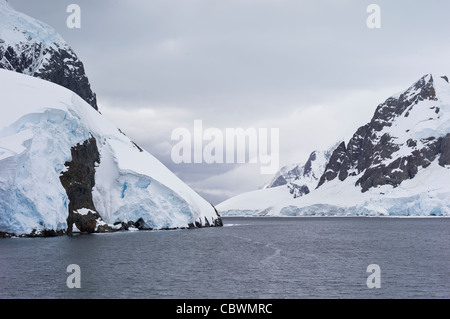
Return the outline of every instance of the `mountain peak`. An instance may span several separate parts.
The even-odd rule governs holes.
[[[6,0],[0,0],[0,68],[13,71],[40,78],[55,83],[71,90],[76,93],[97,110],[97,105],[96,96],[91,89],[89,81],[85,73],[83,64],[72,49],[56,31],[48,25],[27,15],[14,10]]]
[[[419,169],[427,167],[437,158],[445,153],[445,146],[443,142],[450,131],[450,87],[445,79],[440,77],[435,77],[431,74],[427,74],[417,81],[405,91],[389,98],[383,103],[378,106],[372,119],[368,124],[359,128],[347,144],[341,146],[335,150],[319,183],[319,187],[328,181],[338,178],[342,181],[346,180],[348,176],[360,176],[356,183],[361,186],[362,191],[365,192],[371,188],[387,184],[396,187],[407,179],[412,179],[417,173]],[[440,163],[449,162],[445,159],[440,159]]]
[[[446,76],[426,74],[401,93],[392,96],[378,106],[370,122],[358,128],[350,140],[335,146],[323,170],[317,188],[305,187],[303,176],[293,181],[287,181],[289,176],[288,171],[281,171],[278,175],[281,181],[283,177],[287,185],[279,187],[268,188],[236,196],[218,205],[219,212],[224,216],[262,216],[366,216],[393,215],[410,216],[450,215],[450,136],[450,84]],[[310,157],[311,161],[318,153],[312,152]],[[298,167],[296,171],[309,172]]]
[[[295,198],[305,195],[317,187],[318,182],[324,171],[328,161],[334,148],[324,151],[314,150],[309,156],[306,162],[305,162],[283,167],[275,176],[269,184],[264,188],[273,188],[281,186],[286,186],[290,193]]]

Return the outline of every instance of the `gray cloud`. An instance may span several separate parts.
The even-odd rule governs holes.
[[[450,44],[447,40],[450,21],[447,17],[450,5],[447,0],[423,1],[377,1],[382,10],[382,29],[372,31],[366,27],[366,7],[373,2],[356,0],[328,1],[241,0],[219,1],[200,0],[192,1],[133,0],[129,1],[99,0],[94,1],[76,0],[82,10],[82,29],[70,31],[65,24],[67,14],[64,10],[73,0],[9,0],[14,7],[53,26],[74,49],[83,61],[103,114],[124,130],[130,137],[150,151],[189,184],[215,203],[241,191],[254,189],[261,185],[262,177],[250,178],[248,174],[234,175],[238,168],[231,165],[174,165],[168,155],[171,147],[170,132],[177,127],[190,127],[195,119],[202,119],[209,127],[280,127],[282,164],[301,161],[314,149],[324,147],[352,133],[359,126],[369,121],[377,105],[390,95],[406,87],[428,72],[449,73]],[[224,183],[226,175],[233,176],[232,183]]]

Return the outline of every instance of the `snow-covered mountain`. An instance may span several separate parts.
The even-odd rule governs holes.
[[[270,182],[261,189],[236,196],[226,201],[218,206],[222,211],[225,216],[255,215],[264,216],[273,214],[273,207],[280,202],[285,203],[289,203],[294,199],[307,195],[316,188],[330,158],[333,151],[338,144],[326,151],[313,151],[305,162],[295,164],[281,168],[275,175]]]
[[[285,185],[287,190],[296,198],[308,194],[317,187],[319,180],[324,172],[327,164],[335,147],[326,151],[313,151],[306,162],[295,164],[290,167],[286,166],[282,168],[268,184],[263,188],[272,188]]]
[[[0,117],[0,235],[53,235],[67,233],[77,229],[83,232],[100,232],[131,228],[144,229],[167,229],[212,226],[221,226],[221,220],[214,207],[203,199],[150,154],[139,147],[81,98],[69,90],[50,82],[7,70],[0,70],[0,101],[2,113]]]
[[[332,152],[316,189],[298,198],[287,197],[283,186],[256,191],[234,197],[216,206],[222,215],[282,215],[287,216],[316,215],[450,215],[450,135],[450,85],[447,76],[437,76],[429,74],[420,79],[405,91],[391,97],[378,106],[371,121],[358,129],[348,143],[343,142]],[[296,175],[283,173],[278,175],[275,180],[281,176],[288,182],[287,176]]]
[[[76,93],[92,106],[94,109],[98,109],[97,104],[96,95],[92,92],[89,81],[85,73],[83,64],[71,48],[53,28],[41,22],[22,13],[15,11],[6,0],[0,0],[0,68],[10,70],[29,75],[53,82],[69,89]]]

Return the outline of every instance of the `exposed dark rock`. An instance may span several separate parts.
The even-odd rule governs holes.
[[[223,222],[221,218],[218,218],[214,220],[214,227],[223,227]]]
[[[68,226],[67,233],[71,236],[74,223],[81,232],[93,233],[96,230],[97,220],[101,220],[101,216],[96,211],[92,198],[92,190],[95,185],[95,166],[100,163],[100,158],[95,138],[91,137],[82,144],[79,144],[71,148],[72,161],[64,163],[68,170],[61,174],[60,179],[63,186],[66,190],[69,200],[68,215],[67,222]],[[81,209],[85,209],[90,210],[88,214],[80,214],[76,212]]]
[[[141,152],[144,152],[144,150],[138,145],[134,142],[132,140],[132,144]]]
[[[139,226],[140,228],[138,229],[143,230],[153,230],[149,228],[145,228],[145,223],[142,218],[135,222],[131,221],[127,222],[121,222],[119,221],[114,223],[114,227],[113,228],[109,226],[108,226],[111,230],[112,231],[127,231],[131,228],[139,228],[135,226]],[[106,227],[100,227],[100,226],[97,228],[102,229]],[[119,225],[120,225],[120,227],[116,227]]]
[[[83,233],[92,233],[96,232],[97,228],[97,221],[102,219],[98,212],[92,211],[90,211],[86,214],[80,214],[75,211],[73,211],[70,215],[72,223],[72,225],[75,224],[78,229]],[[69,224],[69,220],[68,218],[68,222]],[[69,230],[68,233],[70,234]]]
[[[45,229],[40,231],[34,230],[29,234],[23,236],[21,237],[33,238],[42,237],[40,238],[49,237],[57,237],[61,236],[65,234],[65,232],[64,230],[60,230],[56,231],[52,229],[49,230]]]
[[[204,220],[205,222],[203,226],[202,221],[199,217],[199,220],[189,224],[187,228],[190,229],[198,228],[215,227],[222,227],[223,225],[223,221],[215,207],[212,205],[216,213],[217,217],[218,218],[212,218],[211,221],[206,218],[206,216],[205,215]]]
[[[280,175],[271,185],[270,187],[276,187],[280,186],[288,184],[287,183],[286,178],[285,180],[284,176]]]
[[[289,183],[287,186],[289,190],[290,194],[292,194],[294,198],[296,198],[309,194],[310,192],[309,188],[305,185],[300,185],[302,186],[293,183]]]
[[[265,187],[270,188],[286,185],[293,196],[295,198],[309,193],[311,187],[315,188],[323,174],[325,167],[325,163],[327,163],[332,155],[335,148],[324,151],[313,151],[309,156],[307,161],[303,164],[298,164],[288,171],[285,167],[277,173],[276,177]]]
[[[44,54],[49,54],[51,57],[46,65],[41,69],[35,72],[34,76],[60,85],[76,93],[95,109],[98,110],[96,94],[92,92],[89,81],[85,73],[83,64],[77,57],[73,51],[69,48],[64,48],[57,51],[48,48],[48,52],[44,52]]]
[[[211,204],[211,205],[213,208],[216,214],[217,218],[214,220],[213,225],[215,227],[221,227],[223,226],[223,222],[221,217],[214,205]]]
[[[66,234],[65,230],[57,230],[49,229],[51,230],[46,229],[38,231],[39,230],[34,229],[31,233],[27,234],[22,234],[18,236],[14,233],[0,232],[0,239],[11,238],[17,237],[22,238],[38,238],[53,237],[57,237],[62,236]]]
[[[115,228],[119,225],[120,225],[120,228],[117,229],[117,231],[124,231],[129,230],[129,228],[128,223],[122,222],[116,222],[113,224]]]
[[[42,42],[43,35],[58,39],[56,31],[52,32],[49,28],[40,27],[41,23],[36,20],[35,26],[36,30],[23,30],[19,18],[16,26],[6,30],[16,34],[19,39],[17,43],[8,43],[5,38],[0,40],[0,68],[22,73],[55,83],[64,87],[74,92],[91,105],[94,109],[98,110],[97,102],[95,93],[91,89],[90,84],[85,72],[83,64],[78,58],[74,51],[60,38],[56,42],[51,44]]]
[[[343,181],[350,175],[362,174],[355,184],[361,186],[363,193],[372,187],[384,185],[398,186],[405,180],[414,178],[420,167],[426,167],[441,154],[439,164],[444,165],[449,162],[450,142],[444,138],[436,138],[432,137],[419,140],[424,146],[420,151],[417,147],[419,141],[411,139],[407,141],[405,145],[398,145],[395,138],[386,133],[381,135],[380,133],[385,127],[390,127],[396,118],[402,115],[406,116],[418,102],[425,100],[433,101],[437,100],[432,76],[424,76],[406,91],[398,97],[391,97],[377,107],[371,122],[359,128],[347,144],[342,143],[335,149],[319,182],[319,187],[328,181],[338,178]],[[407,147],[411,149],[410,155],[400,157],[391,162],[392,156],[401,147]]]
[[[327,181],[330,181],[336,178],[340,174],[346,175],[349,167],[348,163],[347,150],[344,142],[342,142],[334,151],[332,154],[324,172],[319,181],[318,188]]]
[[[101,233],[115,232],[118,230],[116,230],[109,225],[107,224],[101,224],[103,225],[98,225],[97,228],[96,232]]]
[[[49,81],[62,86],[76,93],[95,109],[98,110],[96,95],[91,89],[89,81],[85,73],[83,64],[69,47],[60,48],[57,50],[50,48],[43,49],[42,54],[49,56],[48,63],[41,65],[36,63],[39,57],[30,53],[42,51],[42,43],[23,43],[21,47],[14,48],[5,44],[0,44],[0,68],[26,74]]]
[[[4,232],[0,232],[0,238],[9,238],[16,237],[16,235],[12,233]]]
[[[312,169],[312,162],[316,160],[317,158],[316,152],[315,151],[311,153],[310,156],[304,166],[303,175],[307,175],[311,173]]]
[[[134,227],[140,230],[153,230],[153,228],[149,227],[145,222],[143,219],[144,218],[140,218],[139,220],[134,223]]]
[[[441,146],[440,152],[441,154],[439,160],[439,165],[443,166],[450,165],[450,133],[448,133],[443,139],[442,137]]]

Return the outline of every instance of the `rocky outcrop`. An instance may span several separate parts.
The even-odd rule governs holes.
[[[308,194],[310,193],[308,186],[304,185],[298,185],[293,183],[289,183],[287,186],[291,195],[293,195],[293,198],[297,198]]]
[[[349,172],[345,169],[343,169],[343,165],[345,165],[344,168],[347,167],[347,149],[345,143],[346,142],[342,142],[334,151],[331,156],[324,172],[319,181],[318,188],[326,181],[330,181],[336,178],[341,173],[340,180],[345,179]]]
[[[56,50],[50,48],[43,52],[50,56],[47,63],[42,65],[43,66],[33,73],[33,76],[49,81],[62,86],[76,93],[96,110],[98,109],[96,94],[92,90],[88,79],[86,75],[83,63],[78,58],[71,48],[67,46]]]
[[[307,161],[303,164],[298,164],[290,168],[285,167],[279,171],[270,183],[264,188],[272,188],[286,185],[287,191],[295,198],[301,197],[310,193],[310,191],[316,188],[320,178],[325,170],[326,165],[332,154],[333,149],[325,151],[313,151],[309,156]]]
[[[439,160],[439,165],[443,166],[450,165],[450,133],[448,133],[443,139],[442,137],[440,152],[441,154]]]
[[[361,186],[363,192],[365,192],[371,188],[384,185],[391,185],[396,187],[406,180],[414,178],[420,167],[425,168],[429,166],[437,157],[440,152],[441,139],[436,139],[432,138],[428,141],[422,141],[426,142],[425,147],[419,150],[413,151],[411,155],[398,158],[394,161],[387,165],[383,165],[371,166],[364,170],[362,177],[358,179],[357,184]]]
[[[92,197],[92,190],[95,185],[95,166],[100,163],[100,157],[95,138],[91,137],[82,144],[79,144],[71,148],[72,161],[65,163],[67,170],[61,174],[60,179],[62,184],[65,189],[70,202],[68,207],[68,211],[67,226],[68,224],[67,234],[72,235],[74,223],[81,232],[91,233],[95,232],[97,228],[97,224],[101,217],[96,211]]]
[[[216,218],[212,221],[212,225],[210,226],[215,227],[221,227],[223,226],[223,222],[221,217],[219,213],[214,205],[211,205],[213,208],[216,214],[217,218]]]
[[[399,118],[408,118],[415,107],[424,108],[424,104],[419,103],[423,101],[428,101],[432,104],[437,101],[434,79],[431,75],[426,75],[399,96],[391,97],[378,106],[372,119],[369,123],[359,128],[347,144],[341,143],[334,151],[320,180],[318,187],[336,178],[342,181],[346,180],[348,176],[362,175],[356,182],[364,193],[371,188],[384,185],[391,185],[396,187],[406,180],[414,178],[420,168],[425,168],[439,157],[439,164],[443,166],[449,164],[450,145],[449,134],[445,137],[410,138],[403,144],[398,143],[399,136],[393,136],[391,128]],[[432,120],[439,117],[440,109],[436,106],[431,106],[428,111],[433,113],[434,117],[425,120]],[[405,132],[395,132],[399,134],[409,134],[409,129]]]
[[[96,95],[92,90],[83,65],[74,52],[67,46],[60,47],[59,43],[54,45],[59,49],[49,48],[42,48],[43,44],[39,43],[22,43],[18,46],[13,47],[4,42],[0,43],[0,68],[26,74],[46,80],[62,86],[76,93],[87,102],[95,109],[98,110]],[[42,61],[34,61],[37,59],[36,52],[48,57]]]
[[[287,180],[286,179],[283,175],[280,175],[274,179],[270,184],[268,187],[269,188],[271,188],[285,185],[287,184]]]
[[[83,64],[69,45],[58,35],[54,29],[37,20],[16,11],[6,2],[0,0],[0,30],[0,34],[6,35],[4,38],[0,37],[0,68],[25,74],[46,80],[62,86],[76,93],[95,109],[98,110],[96,95],[92,90],[84,68]],[[14,19],[12,23],[8,21]]]
[[[205,216],[204,219],[204,223],[200,218],[199,220],[189,224],[187,228],[192,229],[196,228],[213,227],[221,227],[223,226],[223,222],[222,219],[217,210],[213,205],[211,205],[213,208],[216,214],[216,218],[212,218],[210,222]]]
[[[40,238],[53,237],[57,237],[65,235],[67,233],[63,230],[59,230],[57,231],[50,229],[51,230],[46,229],[42,230],[39,231],[35,229],[29,234],[25,234],[17,235],[13,233],[4,232],[0,232],[0,239],[11,238],[17,238],[15,237],[24,238]]]
[[[95,138],[92,137],[83,143],[75,146],[71,148],[72,161],[65,163],[66,171],[61,174],[60,179],[63,186],[66,190],[69,201],[67,224],[67,234],[72,236],[74,224],[81,233],[95,233],[112,232],[126,230],[133,228],[140,230],[153,230],[153,228],[147,225],[142,217],[136,221],[123,222],[119,221],[113,225],[109,225],[103,222],[101,215],[96,210],[92,196],[92,190],[95,185],[95,167],[100,164],[100,157]],[[210,221],[205,218],[204,223],[200,220],[190,224],[186,228],[218,227],[223,226],[221,218],[216,209],[217,218]]]

